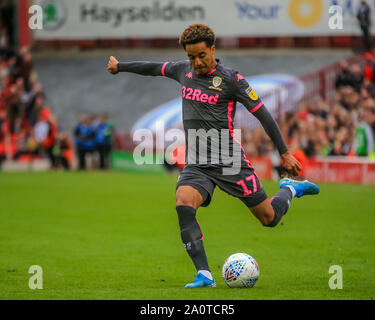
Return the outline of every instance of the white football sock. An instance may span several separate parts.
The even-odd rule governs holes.
[[[211,271],[205,270],[200,270],[197,272],[202,274],[209,279],[212,280],[213,278],[210,272]]]
[[[286,187],[288,187],[292,193],[292,196],[295,197],[296,193],[296,191],[294,187],[290,185],[286,185]]]

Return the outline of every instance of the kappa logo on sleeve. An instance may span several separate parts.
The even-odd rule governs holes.
[[[238,73],[237,76],[237,82],[238,82],[244,79],[244,77]]]
[[[250,87],[248,87],[245,91],[246,93],[250,98],[251,99],[255,101],[258,100],[258,96],[254,90]]]

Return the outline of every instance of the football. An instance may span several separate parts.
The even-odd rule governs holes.
[[[228,257],[224,263],[222,271],[222,275],[225,282],[229,287],[234,288],[249,288],[254,286],[257,281],[259,277],[259,268],[258,264],[255,259],[251,256],[245,253],[237,253]]]

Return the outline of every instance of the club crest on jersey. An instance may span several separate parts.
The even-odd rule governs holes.
[[[258,100],[258,96],[255,92],[251,87],[248,87],[245,91],[246,93],[250,98],[251,99],[255,101]]]
[[[219,77],[220,76],[215,76],[212,80],[212,84],[214,85],[210,86],[209,85],[209,89],[215,89],[213,90],[223,91],[221,90],[223,89],[218,87],[222,84],[223,78]]]
[[[218,87],[220,86],[222,82],[222,78],[217,76],[214,77],[212,82],[214,87]]]

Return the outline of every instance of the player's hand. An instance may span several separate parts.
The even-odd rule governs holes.
[[[288,151],[281,155],[281,166],[285,168],[289,173],[295,176],[298,176],[298,172],[302,170],[302,167],[299,161]]]
[[[115,57],[111,56],[108,63],[107,68],[108,72],[112,74],[116,74],[120,71],[118,69],[118,64],[119,62]]]

